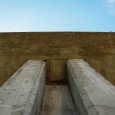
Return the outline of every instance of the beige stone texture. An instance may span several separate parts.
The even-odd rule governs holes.
[[[18,68],[26,62],[26,60],[34,60],[41,59],[46,60],[47,70],[47,75],[52,75],[51,77],[52,80],[58,80],[62,77],[61,75],[59,79],[57,77],[61,71],[54,68],[52,64],[56,63],[56,68],[60,68],[59,67],[63,68],[66,66],[62,67],[60,66],[65,64],[57,64],[58,63],[62,63],[62,59],[65,63],[65,60],[69,59],[82,58],[86,60],[93,67],[105,77],[115,85],[115,33],[113,32],[103,33],[105,32],[52,32],[23,32],[21,33],[0,33],[0,85],[2,85]],[[60,60],[61,62],[53,62],[50,60]],[[64,73],[66,73],[66,69],[63,69],[62,75],[64,75]],[[62,79],[62,80],[66,78],[66,74],[65,75]],[[52,74],[50,67],[52,67]],[[55,73],[58,75],[54,76],[56,75],[53,76]],[[53,79],[52,76],[55,77]]]

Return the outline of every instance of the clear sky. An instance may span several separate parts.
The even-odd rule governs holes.
[[[12,32],[29,31],[56,31],[102,31],[100,32],[107,31],[107,32],[114,31],[115,33],[115,0],[0,0],[0,32],[9,32],[14,31]]]

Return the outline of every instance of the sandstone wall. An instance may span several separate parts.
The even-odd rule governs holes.
[[[65,80],[67,76],[66,75],[66,67],[65,63],[67,59],[81,58],[85,59],[99,72],[115,85],[115,33],[105,33],[85,32],[41,32],[43,33],[35,32],[31,32],[27,33],[0,33],[0,86],[27,60],[30,59],[36,59],[34,60],[41,59],[46,60],[47,66],[47,81],[56,81]]]

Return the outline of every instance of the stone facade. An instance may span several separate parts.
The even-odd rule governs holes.
[[[0,33],[0,85],[2,85],[16,70],[28,60],[34,59],[33,60],[41,59],[46,60],[47,68],[47,81],[58,81],[66,79],[66,68],[65,63],[67,59],[81,58],[87,60],[87,62],[105,77],[115,85],[115,33],[111,33],[110,31],[109,33],[83,32],[34,32],[22,33],[24,32],[20,33]],[[62,71],[59,69],[55,69],[57,68],[62,68]],[[56,68],[54,66],[56,62]],[[63,76],[60,76],[60,72],[61,74]]]

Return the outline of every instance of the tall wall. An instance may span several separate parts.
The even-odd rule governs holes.
[[[85,32],[52,32],[40,33],[34,32],[36,33],[29,32],[31,33],[0,33],[0,86],[27,60],[30,59],[36,59],[34,60],[41,59],[46,60],[47,65],[47,69],[48,75],[47,80],[54,81],[62,80],[66,79],[66,68],[65,63],[67,59],[80,58],[86,59],[93,67],[110,81],[115,85],[115,33],[105,33]]]

